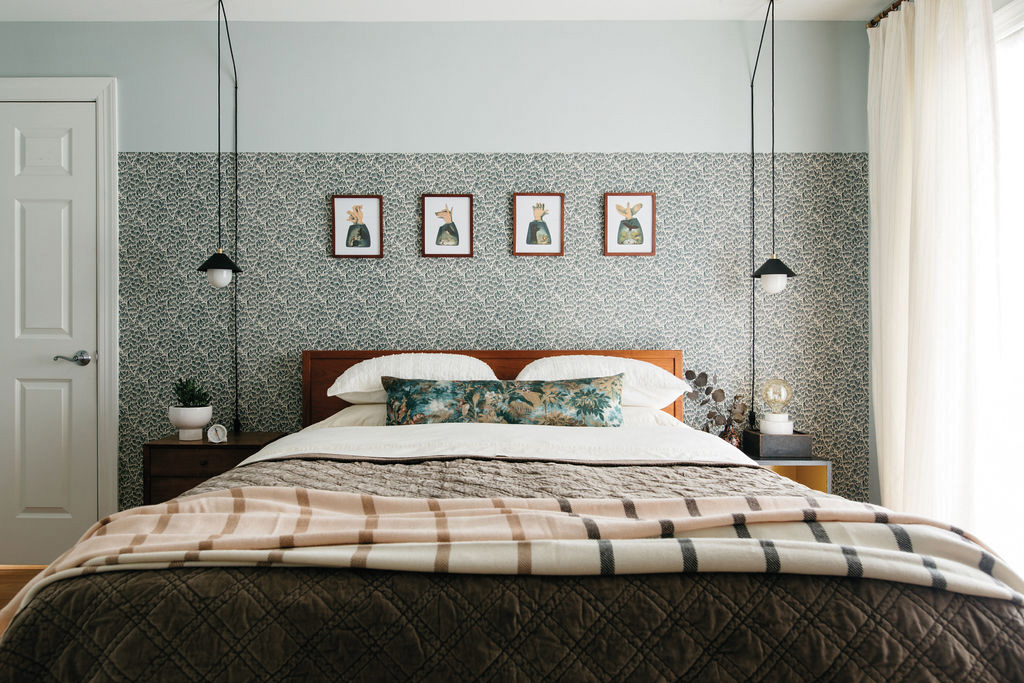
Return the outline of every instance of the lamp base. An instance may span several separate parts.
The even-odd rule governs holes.
[[[759,423],[759,431],[764,434],[777,435],[790,435],[794,433],[794,424],[787,414],[763,413]]]

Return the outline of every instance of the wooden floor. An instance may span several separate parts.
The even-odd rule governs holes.
[[[45,567],[45,565],[0,565],[0,607],[6,605],[29,580]]]

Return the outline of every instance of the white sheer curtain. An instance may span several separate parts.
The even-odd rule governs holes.
[[[869,164],[871,215],[872,394],[882,502],[885,506],[938,518],[971,529],[1020,570],[1024,568],[1017,538],[1009,532],[1014,519],[1001,519],[999,506],[1011,507],[1024,491],[1019,475],[1021,453],[1013,453],[1019,403],[1019,385],[1011,386],[1001,342],[1000,268],[1008,264],[998,219],[995,55],[990,0],[918,0],[904,4],[869,32],[870,47],[869,96]]]

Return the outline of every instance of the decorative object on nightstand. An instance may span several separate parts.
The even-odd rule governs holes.
[[[812,458],[812,436],[807,433],[795,431],[791,434],[770,434],[749,428],[744,430],[743,437],[743,451],[752,458],[759,459],[775,459]]]
[[[223,443],[212,443],[207,439],[182,442],[173,436],[146,443],[143,447],[143,504],[149,504],[163,502],[181,494],[213,476],[223,473],[268,444],[284,435],[284,432],[231,432]]]
[[[227,440],[227,430],[223,425],[215,424],[210,426],[207,432],[207,440],[213,443],[221,443]]]
[[[761,416],[758,426],[761,433],[772,435],[790,435],[794,433],[793,422],[785,411],[793,396],[792,386],[787,382],[781,379],[776,378],[766,381],[761,390],[761,398],[768,405],[769,411]]]
[[[683,398],[697,403],[698,414],[702,414],[707,405],[706,423],[701,427],[703,431],[711,433],[713,428],[722,427],[719,437],[739,448],[741,444],[740,431],[745,423],[748,404],[742,401],[743,395],[735,395],[729,403],[725,390],[716,386],[718,382],[717,374],[709,378],[707,373],[689,370],[684,373],[685,379],[692,384],[693,390],[685,394]]]
[[[203,428],[209,423],[212,416],[212,409],[209,392],[192,378],[178,380],[174,385],[173,391],[178,404],[168,407],[168,417],[172,425],[179,430],[178,439],[183,441],[192,440],[199,440],[203,438]]]

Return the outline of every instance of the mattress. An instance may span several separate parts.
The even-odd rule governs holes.
[[[899,581],[773,572],[675,572],[569,576],[423,572],[305,566],[182,566],[141,571],[101,571],[49,583],[20,609],[0,642],[0,680],[540,680],[698,679],[703,680],[1019,680],[1024,673],[1024,611],[1017,600],[977,596]],[[673,428],[643,437],[615,430],[615,438],[579,432],[568,441],[536,434],[510,442],[502,430],[412,430],[424,449],[384,448],[372,428],[321,434],[305,431],[282,440],[233,470],[207,481],[178,500],[197,500],[220,491],[276,487],[417,499],[683,499],[700,506],[706,499],[806,498],[824,506],[839,498],[816,493],[757,466],[713,436]]]

